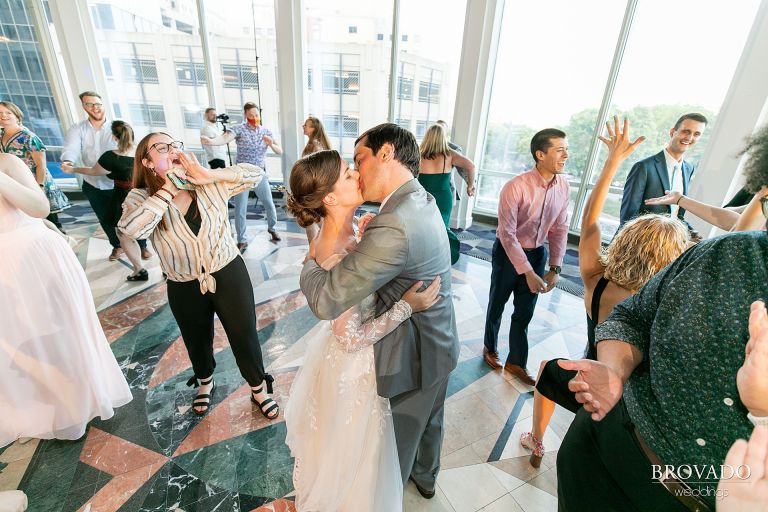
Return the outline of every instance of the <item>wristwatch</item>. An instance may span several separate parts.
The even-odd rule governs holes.
[[[561,266],[553,265],[551,265],[549,269],[550,271],[556,273],[554,274],[558,275],[560,274],[562,270]]]

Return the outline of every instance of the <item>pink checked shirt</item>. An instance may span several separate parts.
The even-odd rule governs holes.
[[[555,176],[548,185],[535,168],[513,178],[503,186],[499,198],[497,235],[507,255],[518,274],[522,274],[532,269],[523,249],[531,249],[541,246],[548,239],[550,252],[549,259],[550,265],[561,266],[566,249],[568,228],[567,219],[567,211],[570,190],[568,182],[563,175]]]

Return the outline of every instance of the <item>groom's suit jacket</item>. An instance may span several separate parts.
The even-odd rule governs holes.
[[[300,282],[310,308],[318,318],[328,320],[336,317],[372,293],[377,291],[376,316],[383,314],[418,280],[429,284],[436,275],[441,277],[440,297],[437,303],[427,310],[415,314],[374,345],[378,395],[390,398],[411,390],[427,388],[445,379],[456,366],[459,352],[458,337],[451,294],[450,249],[445,227],[434,199],[414,178],[397,189],[385,203],[376,217],[367,225],[361,243],[329,272],[311,260],[304,265]]]

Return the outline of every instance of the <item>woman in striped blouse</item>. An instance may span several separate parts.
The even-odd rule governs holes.
[[[253,290],[245,264],[230,233],[227,203],[230,197],[255,187],[260,181],[264,171],[255,165],[241,164],[213,172],[200,166],[194,155],[186,156],[182,151],[184,145],[164,133],[150,133],[137,145],[133,177],[133,189],[123,203],[123,214],[117,226],[122,232],[135,239],[150,237],[158,254],[162,268],[168,276],[168,301],[181,332],[195,374],[187,384],[201,387],[191,409],[200,416],[208,411],[215,386],[213,375],[215,364],[213,352],[214,313],[220,318],[241,373],[252,389],[251,399],[268,419],[275,419],[279,413],[278,405],[266,394],[272,392],[272,377],[265,373],[257,332]],[[194,184],[194,190],[179,190],[167,176],[170,170]]]

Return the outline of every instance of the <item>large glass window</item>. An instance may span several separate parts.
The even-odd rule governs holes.
[[[602,232],[611,238],[619,225],[619,213],[624,183],[631,166],[639,160],[660,152],[669,140],[669,130],[683,113],[702,112],[710,122],[699,142],[685,154],[684,158],[694,164],[698,163],[705,150],[723,100],[731,81],[759,5],[759,0],[745,0],[735,3],[725,3],[714,0],[698,2],[694,5],[658,0],[644,0],[638,4],[614,92],[610,115],[627,116],[632,123],[633,137],[644,135],[646,140],[618,171],[601,219]],[[602,146],[597,164],[590,177],[590,190],[596,180],[605,158]],[[594,129],[583,121],[572,129],[586,138]],[[712,34],[727,34],[727,37],[711,37]]]
[[[108,3],[96,0],[88,0],[100,57],[105,69],[108,89],[106,93],[112,103],[115,115],[123,114],[134,127],[137,137],[141,138],[150,131],[163,130],[184,141],[190,150],[199,150],[199,130],[188,116],[188,112],[198,112],[208,106],[208,95],[202,51],[198,34],[198,14],[195,0],[175,0],[171,2]]]
[[[216,107],[230,114],[231,123],[242,122],[243,106],[246,102],[252,102],[260,106],[263,126],[271,130],[280,144],[279,99],[277,81],[277,64],[274,0],[228,0],[224,9],[220,0],[204,0],[206,22],[210,37],[212,66],[221,71],[221,82],[214,85],[219,103]],[[268,151],[266,161],[268,174],[271,180],[282,180],[280,157]],[[233,153],[236,145],[232,145]]]
[[[533,167],[533,159],[529,150],[531,136],[539,130],[550,127],[563,129],[569,137],[570,157],[565,171],[575,197],[585,165],[597,116],[625,9],[625,3],[611,0],[585,0],[577,3],[567,0],[546,0],[542,2],[505,2],[483,153],[481,158],[476,210],[496,215],[500,188],[512,177]],[[580,130],[582,124],[590,128]],[[534,18],[540,23],[530,23]]]
[[[55,106],[48,75],[44,67],[39,40],[33,25],[32,11],[28,0],[0,0],[0,99],[11,101],[21,109],[24,115],[23,123],[39,136],[47,146],[60,146],[63,142],[61,123]]]
[[[401,38],[398,71],[398,94],[395,101],[395,119],[409,118],[416,120],[414,133],[418,140],[422,138],[428,127],[440,119],[452,124],[464,27],[466,0],[425,0],[417,2],[401,2],[400,13],[400,30]]]
[[[326,124],[332,123],[332,130],[325,126],[333,146],[347,158],[351,158],[355,139],[360,132],[387,120],[391,44],[390,39],[392,20],[392,2],[382,3],[369,0],[305,0],[305,21],[306,31],[307,69],[315,79],[308,96],[307,113],[316,116]],[[347,29],[352,26],[357,27],[353,33]]]

